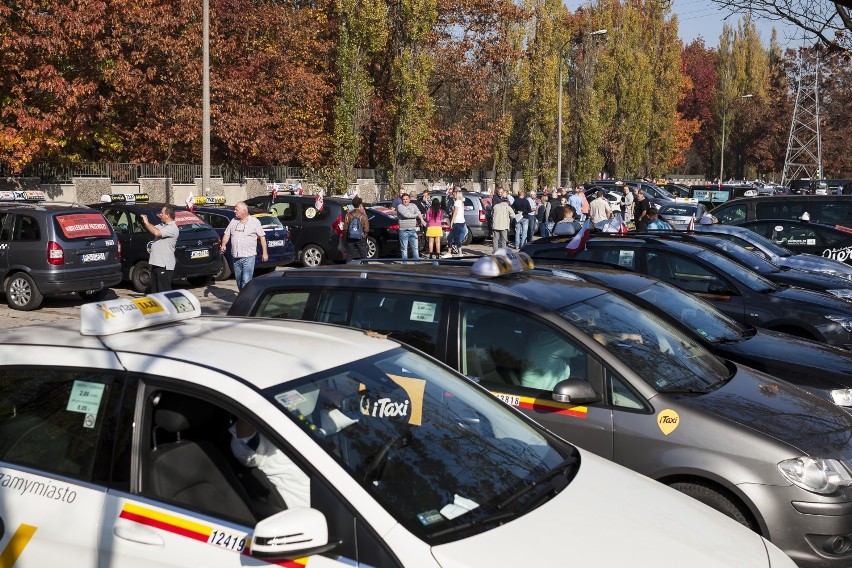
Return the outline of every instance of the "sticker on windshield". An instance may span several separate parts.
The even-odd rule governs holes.
[[[435,318],[437,303],[415,301],[412,304],[410,319],[411,321],[434,322]]]
[[[417,426],[422,425],[422,419],[423,401],[426,384],[425,380],[388,374],[389,378],[400,388],[383,389],[379,392],[371,391],[362,384],[359,388],[361,395],[359,405],[361,413],[366,416],[395,420]]]
[[[284,407],[290,410],[306,400],[299,392],[295,390],[285,392],[275,395],[276,401]]]
[[[67,411],[82,413],[88,415],[97,415],[105,387],[103,384],[77,380],[75,380],[73,384],[66,408]]]
[[[677,412],[671,409],[665,409],[660,412],[657,418],[658,426],[663,433],[666,436],[673,432],[678,427],[679,421],[679,416]]]
[[[454,519],[479,507],[478,503],[455,494],[453,503],[445,505],[440,511],[443,516],[450,520]]]
[[[635,252],[631,250],[621,250],[619,252],[618,265],[624,267],[632,267],[634,263]]]
[[[419,513],[417,516],[421,523],[425,526],[427,526],[441,522],[445,519],[437,510],[431,510],[423,513]]]
[[[307,219],[312,219],[316,216],[317,212],[317,210],[313,207],[309,207],[305,210],[304,214]]]

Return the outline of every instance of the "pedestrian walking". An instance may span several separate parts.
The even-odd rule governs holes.
[[[456,189],[453,195],[454,198],[451,216],[451,230],[449,240],[450,251],[448,255],[461,255],[461,248],[466,228],[464,217],[464,201],[461,189]]]
[[[369,258],[367,244],[367,235],[369,231],[369,221],[362,205],[363,201],[360,196],[355,196],[352,201],[352,208],[347,213],[345,217],[343,230],[346,240],[346,246],[349,259]]]
[[[233,260],[233,269],[238,289],[241,290],[250,281],[253,276],[256,261],[257,249],[257,242],[260,241],[262,254],[261,258],[263,262],[268,261],[267,243],[264,230],[259,220],[248,213],[248,208],[245,202],[238,202],[234,207],[235,217],[230,222],[224,233],[221,245],[221,252],[225,252],[230,241]]]
[[[630,187],[625,185],[623,188],[623,195],[624,193],[623,202],[624,220],[626,224],[632,221],[634,217],[633,213],[634,197]]]
[[[397,208],[399,227],[399,240],[401,255],[402,259],[407,259],[409,247],[412,249],[412,258],[419,261],[419,249],[418,228],[420,225],[425,226],[426,222],[417,206],[411,202],[409,194],[403,193],[401,196],[402,201]]]
[[[512,206],[515,213],[515,248],[520,249],[527,242],[530,210],[530,205],[527,199],[524,191],[520,191],[517,199],[515,199]]]
[[[492,210],[492,247],[494,252],[501,248],[506,248],[509,246],[508,235],[512,216],[514,212],[508,202],[498,195],[494,198]]]
[[[585,218],[581,213],[583,205],[582,190],[582,186],[578,186],[574,188],[574,192],[568,197],[568,204],[571,205],[577,214],[580,221],[586,220]]]
[[[641,188],[636,191],[636,199],[634,203],[634,221],[637,232],[646,230],[649,221],[648,214],[651,209],[656,210],[649,200],[645,197],[642,189]]]
[[[590,205],[590,217],[592,224],[596,225],[599,223],[607,221],[612,217],[612,211],[608,200],[606,199],[602,190],[598,190],[595,198]]]
[[[152,293],[172,290],[171,282],[176,263],[175,256],[176,241],[179,235],[179,229],[175,221],[175,208],[171,205],[165,205],[157,215],[161,222],[155,226],[149,222],[147,215],[141,213],[140,218],[146,230],[155,237],[152,243],[149,260],[150,276],[149,286]]]

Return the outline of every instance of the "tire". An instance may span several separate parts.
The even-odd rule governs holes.
[[[308,245],[301,250],[300,257],[302,264],[306,267],[317,267],[321,265],[325,256],[324,251],[318,245]]]
[[[22,272],[17,272],[7,279],[5,287],[7,302],[10,308],[22,311],[30,311],[36,309],[42,304],[43,296],[30,276]]]
[[[219,271],[212,277],[217,281],[223,281],[228,279],[232,275],[232,271],[229,265],[227,260],[223,254],[221,257],[221,265]]]
[[[151,273],[149,264],[145,261],[140,261],[131,268],[130,279],[132,287],[136,292],[143,293],[147,292],[150,285]]]
[[[367,258],[370,259],[376,258],[380,256],[380,248],[378,243],[373,237],[367,236]]]
[[[673,488],[703,503],[733,519],[753,531],[759,532],[757,525],[750,513],[743,505],[731,497],[708,485],[701,483],[677,482],[670,485]]]
[[[473,241],[472,232],[470,229],[467,229],[465,236],[462,242],[462,246],[469,246],[472,242]]]
[[[90,290],[78,292],[77,293],[80,297],[80,298],[86,302],[94,302],[99,301],[105,298],[110,291],[110,288],[105,288],[100,289],[96,290]]]

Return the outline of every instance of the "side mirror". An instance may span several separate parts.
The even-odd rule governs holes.
[[[251,546],[251,555],[259,558],[270,559],[288,559],[301,558],[330,551],[337,546],[340,542],[329,542],[327,522],[322,512],[311,508],[295,508],[280,512],[258,522],[255,528]]]
[[[577,404],[586,404],[599,401],[601,398],[595,391],[587,380],[574,378],[570,378],[559,382],[555,386],[552,395],[552,399],[559,402]]]

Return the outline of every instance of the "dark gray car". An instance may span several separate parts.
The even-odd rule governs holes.
[[[820,341],[847,349],[852,349],[852,306],[849,302],[822,292],[778,285],[733,261],[702,246],[650,236],[594,236],[588,241],[586,250],[579,253],[575,258],[621,266],[637,272],[655,277],[701,297],[735,320],[748,324]],[[524,249],[532,258],[543,262],[571,260],[565,248],[571,237],[549,237],[527,244]]]
[[[254,279],[241,292],[228,314],[291,318],[338,323],[389,335],[429,353],[477,381],[507,403],[572,442],[692,496],[767,537],[802,566],[849,566],[852,561],[852,475],[846,464],[852,463],[852,416],[831,403],[763,373],[717,359],[698,342],[651,313],[606,289],[564,271],[536,271],[486,278],[473,275],[469,267],[436,262],[401,265],[366,264],[273,274]],[[695,539],[702,539],[702,527],[695,526]]]

